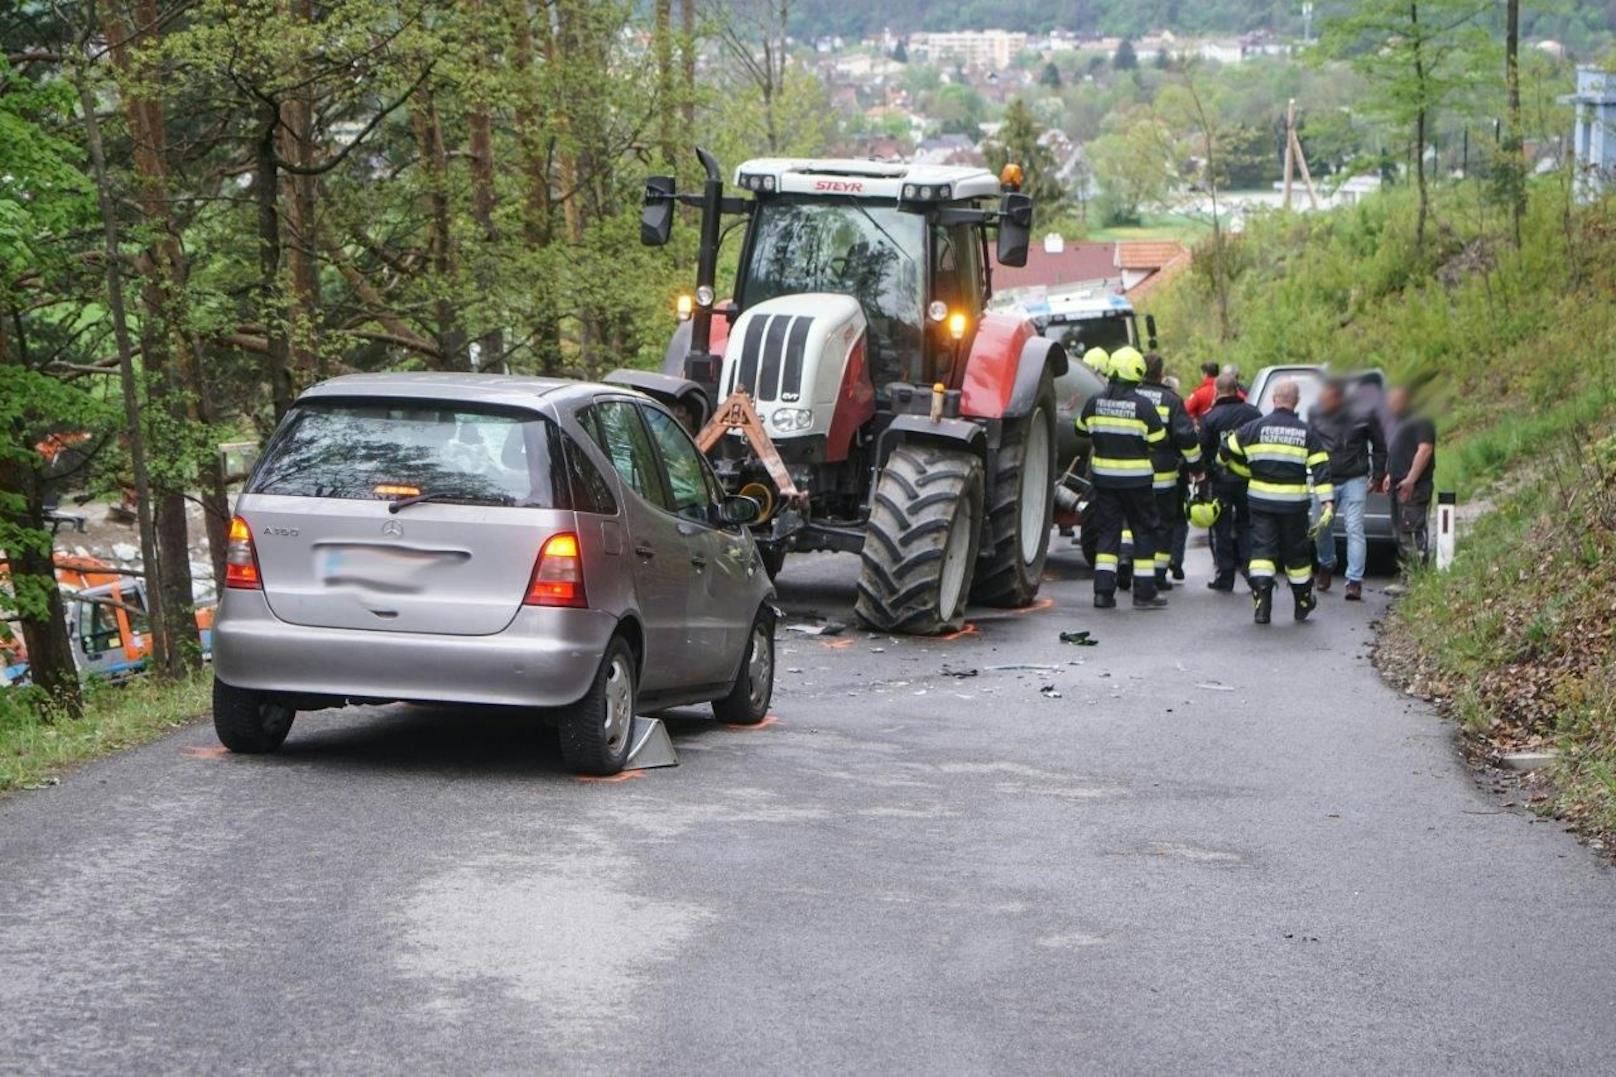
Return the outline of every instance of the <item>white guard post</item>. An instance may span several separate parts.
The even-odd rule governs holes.
[[[1455,524],[1456,496],[1455,492],[1438,492],[1438,499],[1436,525],[1436,568],[1440,571],[1446,571],[1453,561],[1455,550]]]

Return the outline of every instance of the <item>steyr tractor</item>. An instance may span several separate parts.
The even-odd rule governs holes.
[[[761,504],[754,532],[772,575],[790,551],[835,550],[862,554],[856,609],[861,620],[879,630],[932,634],[960,627],[967,601],[1011,607],[1030,605],[1039,590],[1051,527],[1057,437],[1054,381],[1068,369],[1066,351],[1023,316],[991,312],[990,235],[1001,265],[1025,265],[1033,208],[1011,166],[1002,180],[985,169],[851,160],[758,159],[739,166],[734,181],[747,197],[727,196],[716,161],[698,148],[706,179],[700,192],[680,193],[671,176],[648,179],[642,221],[642,242],[666,244],[678,204],[699,207],[701,217],[696,286],[660,372],[619,371],[609,379],[648,392],[687,413],[722,485]],[[733,300],[716,303],[715,274],[725,215],[745,221]]]

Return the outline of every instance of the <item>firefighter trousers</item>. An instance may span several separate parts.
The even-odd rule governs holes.
[[[1310,518],[1304,503],[1303,510],[1276,513],[1253,508],[1250,513],[1250,535],[1251,553],[1248,569],[1250,581],[1254,588],[1271,588],[1275,579],[1281,572],[1299,596],[1312,590],[1313,541],[1308,534]]]
[[[1178,485],[1153,491],[1158,527],[1152,541],[1154,573],[1158,580],[1164,580],[1170,567],[1182,563],[1182,552],[1175,559],[1174,548],[1178,530],[1183,521],[1183,497]]]
[[[1148,487],[1119,489],[1096,486],[1089,510],[1096,530],[1097,554],[1094,570],[1094,590],[1096,594],[1109,595],[1115,592],[1124,527],[1132,533],[1132,558],[1135,598],[1150,599],[1156,594],[1154,544],[1160,529],[1153,490]]]
[[[1209,535],[1215,566],[1215,576],[1218,581],[1232,584],[1238,572],[1250,560],[1250,519],[1245,484],[1226,483],[1213,485],[1213,494],[1222,502],[1223,508]]]

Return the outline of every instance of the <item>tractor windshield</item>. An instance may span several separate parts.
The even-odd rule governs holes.
[[[847,201],[806,201],[770,199],[761,201],[755,210],[750,259],[742,280],[739,299],[742,309],[781,295],[821,292],[851,295],[860,301],[868,320],[875,368],[888,376],[895,376],[907,357],[920,355],[923,338],[923,290],[924,216],[900,212],[895,207]]]

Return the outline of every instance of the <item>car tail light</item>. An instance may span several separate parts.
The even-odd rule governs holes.
[[[225,584],[227,588],[262,590],[261,576],[249,525],[242,517],[236,516],[231,519],[227,548]]]
[[[553,535],[545,541],[536,563],[524,601],[526,605],[582,608],[587,606],[578,536],[570,531]]]

